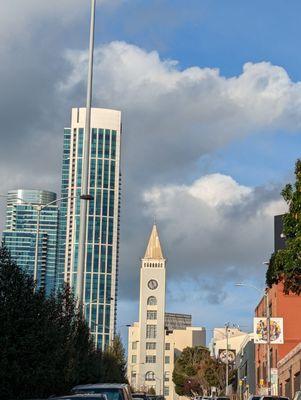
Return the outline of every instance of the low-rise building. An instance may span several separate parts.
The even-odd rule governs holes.
[[[277,365],[278,367],[279,389],[279,395],[286,396],[292,399],[297,391],[301,391],[301,342],[297,345],[279,361]]]
[[[221,353],[225,351],[227,347],[227,341],[228,343],[228,350],[235,356],[240,349],[243,342],[248,335],[248,333],[242,331],[238,328],[227,327],[223,327],[219,328],[213,328],[213,337],[210,343],[210,347],[211,355],[215,357],[216,359],[220,358]]]
[[[241,399],[247,399],[250,394],[256,394],[255,369],[255,352],[254,337],[253,333],[247,335],[242,343],[240,348],[236,356],[235,364],[237,371],[238,388],[239,394]]]

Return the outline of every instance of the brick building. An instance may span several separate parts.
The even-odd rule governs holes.
[[[283,293],[283,286],[281,283],[273,286],[268,292],[270,313],[271,317],[283,317],[284,340],[284,344],[279,344],[271,345],[270,356],[272,369],[276,370],[278,361],[282,359],[295,347],[301,342],[301,296],[291,294],[287,295]],[[256,382],[257,392],[261,389],[260,381],[263,380],[263,386],[266,387],[267,377],[267,361],[266,346],[262,344],[257,344],[255,350]],[[266,303],[265,298],[262,298],[255,311],[256,317],[261,317],[266,315]],[[277,390],[277,385],[273,388],[276,395]]]
[[[301,381],[300,377],[301,373],[301,343],[300,343],[292,349],[287,355],[278,362],[279,391],[279,394],[285,396],[292,398],[296,392],[301,390]]]
[[[292,294],[287,295],[283,293],[283,284],[281,283],[268,290],[268,295],[270,314],[271,317],[283,317],[284,344],[277,344],[271,345],[270,353],[271,367],[273,372],[272,377],[272,392],[277,395],[278,389],[277,379],[279,375],[277,368],[278,362],[283,359],[289,353],[301,342],[301,296],[297,296]],[[256,385],[256,389],[258,393],[263,392],[267,385],[267,347],[263,344],[256,344],[255,349]],[[282,214],[274,217],[274,252],[285,248],[285,240],[282,234],[283,229]],[[266,316],[266,300],[264,296],[255,309],[255,317],[261,317]]]

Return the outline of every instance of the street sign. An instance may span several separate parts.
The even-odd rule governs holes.
[[[237,351],[228,349],[228,351],[225,349],[219,349],[219,353],[218,357],[223,363],[227,363],[227,359],[228,359],[228,363],[232,363],[235,361],[236,353],[236,352]]]

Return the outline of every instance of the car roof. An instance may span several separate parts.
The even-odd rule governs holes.
[[[103,394],[73,394],[71,395],[55,397],[54,396],[53,400],[60,399],[72,399],[81,397],[84,398],[91,398],[89,397],[102,399],[106,396]]]
[[[88,388],[111,388],[120,389],[124,388],[128,386],[127,384],[119,384],[111,383],[113,384],[107,383],[103,383],[105,384],[92,384],[78,385],[74,387],[73,388],[73,389]]]

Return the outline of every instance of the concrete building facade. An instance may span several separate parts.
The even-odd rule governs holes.
[[[165,313],[166,258],[164,258],[156,225],[154,225],[150,236],[145,254],[141,261],[140,282],[139,322],[135,322],[129,329],[128,348],[128,379],[132,386],[139,391],[143,390],[147,392],[151,389],[155,390],[157,394],[163,394],[167,400],[175,399],[174,385],[172,381],[172,375],[176,355],[180,354],[185,347],[192,346],[205,345],[206,341],[205,329],[191,327],[191,316],[185,314]]]
[[[91,199],[88,206],[84,290],[85,315],[96,344],[98,348],[103,349],[110,344],[115,334],[116,320],[117,291],[120,194],[120,154],[121,132],[121,111],[96,108],[91,109],[91,137],[89,161],[89,192]],[[71,127],[64,130],[63,166],[62,171],[62,197],[66,198],[61,204],[61,212],[59,236],[59,247],[57,281],[57,286],[61,285],[64,281],[69,283],[72,288],[76,289],[78,254],[80,203],[83,155],[84,151],[84,133],[86,108],[73,108],[71,115]]]
[[[228,350],[233,351],[236,356],[246,338],[248,337],[248,333],[242,331],[238,328],[229,327],[226,332],[226,327],[222,327],[220,328],[214,328],[213,333],[213,337],[211,341],[210,346],[211,355],[218,359],[222,350],[223,352],[227,347],[227,340],[228,342]],[[228,334],[228,339],[226,338]]]

